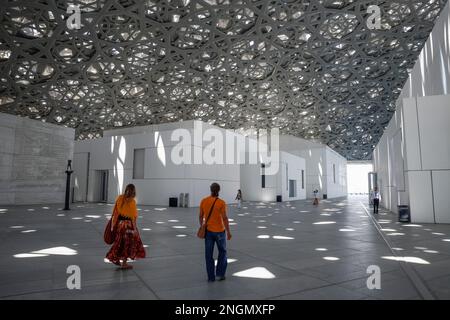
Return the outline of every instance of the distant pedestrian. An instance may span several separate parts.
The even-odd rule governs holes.
[[[241,207],[242,198],[242,194],[241,189],[239,189],[236,196],[235,200],[237,200],[237,208],[240,209]]]
[[[317,189],[313,191],[314,196],[313,205],[318,205],[319,203],[318,196],[317,198],[318,191]]]
[[[116,201],[113,212],[111,225],[115,233],[115,239],[109,252],[107,253],[106,258],[123,269],[130,269],[133,267],[127,263],[128,258],[134,260],[137,258],[145,258],[146,254],[137,227],[136,222],[138,214],[135,197],[136,195],[136,190],[134,184],[130,184],[126,186],[124,194],[119,196]]]
[[[379,203],[381,198],[380,192],[379,194],[378,189],[379,188],[375,187],[371,197],[373,200],[373,212],[374,214],[378,214],[379,207]]]
[[[219,198],[220,185],[214,182],[210,187],[211,195],[203,199],[200,204],[200,211],[199,220],[200,226],[206,225],[205,242],[205,256],[207,273],[209,282],[215,281],[217,275],[218,280],[225,280],[225,275],[227,267],[227,261],[226,240],[230,240],[232,236],[230,231],[228,218],[226,212],[226,202]],[[217,267],[215,268],[213,255],[215,243],[217,245],[219,253],[218,256]]]

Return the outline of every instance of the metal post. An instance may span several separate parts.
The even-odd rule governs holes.
[[[66,178],[66,186],[65,201],[65,205],[64,210],[70,210],[69,204],[70,200],[70,183],[71,175],[73,172],[71,165],[72,160],[68,160],[68,163],[67,168],[65,172],[67,177]]]

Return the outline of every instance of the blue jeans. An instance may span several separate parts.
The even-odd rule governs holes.
[[[205,251],[206,267],[208,276],[208,280],[214,281],[217,274],[218,277],[224,277],[226,272],[227,265],[226,242],[226,238],[225,231],[221,232],[213,232],[207,231],[205,238]],[[217,266],[215,269],[213,254],[214,249],[216,243],[219,251]]]

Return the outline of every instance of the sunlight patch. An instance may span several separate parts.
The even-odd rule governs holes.
[[[233,274],[233,276],[240,277],[248,278],[263,279],[274,279],[275,277],[276,276],[267,269],[263,267],[255,267],[249,269],[238,272]]]
[[[334,221],[320,221],[322,222],[318,222],[312,223],[315,225],[322,225],[333,224],[337,223]]]
[[[323,257],[324,260],[331,261],[336,261],[341,260],[337,257],[336,257],[326,256],[328,257]]]
[[[387,256],[383,256],[382,259],[391,260],[395,261],[411,263],[422,264],[430,264],[429,262],[421,258],[417,257],[407,257],[409,256],[403,257]]]

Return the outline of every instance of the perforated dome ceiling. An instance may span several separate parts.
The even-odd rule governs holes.
[[[446,0],[391,0],[230,1],[212,0],[199,1],[101,0],[46,1],[42,0],[16,1],[2,0],[0,10],[0,111],[74,127],[79,139],[99,137],[106,128],[198,119],[231,129],[279,127],[283,133],[321,141],[350,159],[369,159],[372,151],[392,115],[394,104],[408,76],[408,68],[412,67]],[[380,30],[369,30],[366,25],[367,6],[378,4],[382,10],[382,25]],[[81,8],[81,29],[69,30],[66,25],[68,1]]]

